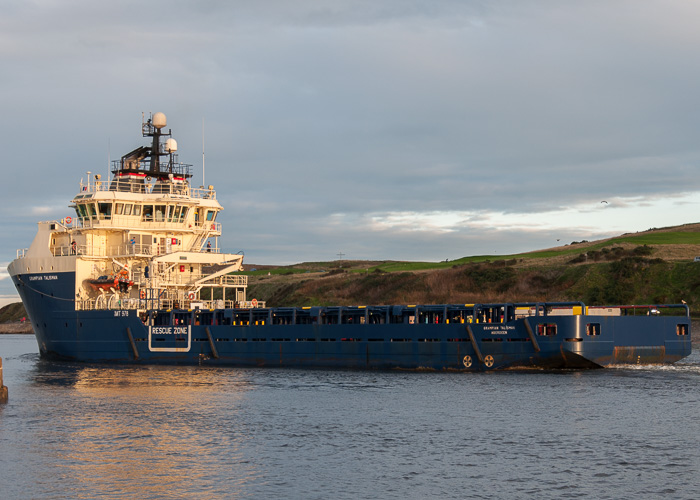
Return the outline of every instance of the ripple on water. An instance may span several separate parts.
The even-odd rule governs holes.
[[[644,365],[617,369],[576,372],[513,372],[488,374],[376,372],[188,367],[139,367],[47,363],[40,360],[31,343],[14,342],[4,359],[6,384],[10,386],[10,404],[0,408],[0,458],[8,483],[3,498],[98,498],[254,498],[275,496],[283,498],[483,498],[574,497],[617,498],[666,496],[694,499],[700,485],[700,418],[700,363],[694,359],[671,366]]]

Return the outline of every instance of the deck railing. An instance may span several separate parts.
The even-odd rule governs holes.
[[[138,310],[142,311],[160,309],[182,309],[186,310],[199,309],[228,309],[236,307],[241,308],[265,308],[267,304],[263,301],[241,301],[214,299],[215,300],[188,300],[180,301],[176,299],[158,299],[122,298],[115,295],[111,296],[102,296],[95,299],[91,299],[76,301],[76,310],[86,311],[91,310]]]
[[[155,184],[145,183],[137,183],[125,180],[114,179],[109,181],[94,180],[88,179],[87,183],[79,183],[80,194],[92,194],[105,191],[132,192],[147,194],[166,195],[176,197],[185,197],[201,199],[216,199],[216,191],[205,187],[193,188],[187,182],[159,183]]]
[[[196,286],[195,284],[210,275],[198,273],[174,273],[164,276],[158,275],[155,279],[160,286],[168,286],[173,287]],[[247,287],[248,275],[222,275],[199,284],[204,287],[217,286],[242,287]],[[149,279],[144,276],[142,271],[134,271],[131,278],[134,284],[142,288],[147,288],[150,284]]]
[[[156,244],[151,245],[141,244],[127,244],[123,245],[104,247],[85,245],[76,245],[74,249],[71,245],[57,246],[52,246],[50,250],[53,256],[57,257],[62,256],[72,256],[77,255],[91,257],[113,257],[118,258],[127,256],[144,257],[150,257],[154,255],[164,255],[181,251],[185,251],[203,253],[221,253],[221,249],[214,247],[210,249],[186,249],[181,245],[167,245],[163,246]],[[17,249],[17,258],[23,257],[28,249]]]
[[[65,227],[66,230],[72,229],[99,228],[132,229],[136,226],[139,229],[148,229],[157,230],[170,229],[178,231],[194,231],[209,232],[213,235],[222,233],[222,223],[209,221],[199,222],[188,222],[181,220],[168,219],[164,218],[160,220],[145,219],[141,216],[108,215],[100,214],[87,217],[72,217],[70,222],[62,221],[51,221],[51,222]]]

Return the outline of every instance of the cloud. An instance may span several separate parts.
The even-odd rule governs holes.
[[[0,307],[3,307],[9,304],[18,302],[22,301],[18,295],[0,295]]]
[[[700,104],[691,98],[700,84],[700,67],[692,64],[700,37],[695,25],[700,4],[689,2],[570,2],[497,0],[492,2],[312,1],[229,2],[210,0],[196,3],[134,2],[7,2],[0,23],[0,56],[4,70],[0,84],[4,120],[0,124],[6,164],[24,166],[13,170],[13,181],[0,187],[4,202],[0,231],[14,236],[0,241],[0,251],[11,256],[16,246],[28,246],[35,225],[19,231],[17,224],[30,216],[61,218],[71,213],[67,205],[86,171],[108,174],[107,158],[114,159],[142,144],[140,111],[165,111],[180,147],[180,159],[194,164],[194,184],[200,184],[203,117],[207,184],[214,184],[224,207],[225,242],[233,248],[248,248],[261,258],[302,259],[336,253],[339,246],[367,258],[442,258],[481,251],[529,249],[549,243],[553,229],[587,239],[614,231],[632,231],[650,217],[664,226],[692,221],[693,193],[700,192],[700,154],[695,131],[700,128]],[[686,204],[684,212],[660,201],[665,198]]]
[[[41,216],[49,214],[56,213],[56,212],[61,209],[59,207],[51,206],[35,206],[31,208],[31,214],[34,215],[41,215]]]

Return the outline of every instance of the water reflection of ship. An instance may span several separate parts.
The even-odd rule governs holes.
[[[175,398],[182,399],[182,394],[192,389],[194,395],[209,391],[218,392],[222,386],[227,386],[226,393],[244,394],[252,387],[248,370],[229,370],[225,368],[213,367],[154,365],[114,365],[88,364],[49,360],[37,358],[32,378],[35,385],[53,385],[65,387],[73,387],[82,393],[89,395],[115,396],[114,389],[127,390],[123,395],[136,391],[132,394],[141,398],[145,387],[149,398],[167,401],[176,392],[180,394]]]
[[[245,460],[243,446],[247,438],[238,412],[251,387],[252,371],[202,367],[134,366],[119,365],[111,366],[38,361],[33,376],[34,384],[47,387],[60,398],[71,398],[80,404],[81,411],[65,411],[65,405],[57,408],[61,416],[61,425],[33,429],[44,444],[42,455],[59,461],[65,473],[77,478],[86,490],[63,492],[66,496],[99,498],[116,496],[130,498],[173,498],[173,484],[196,484],[208,478],[221,461],[221,450],[225,450],[226,460],[239,465],[232,471],[225,488],[235,488],[225,494],[214,487],[212,497],[236,498],[236,489],[262,476],[256,465]],[[68,440],[56,439],[57,431],[62,436],[71,436]]]

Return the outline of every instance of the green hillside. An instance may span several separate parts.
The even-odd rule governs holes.
[[[0,324],[4,323],[13,322],[19,321],[21,318],[26,317],[26,312],[24,307],[21,302],[10,304],[0,308]]]
[[[583,301],[590,305],[679,303],[685,300],[693,309],[700,308],[700,264],[693,261],[694,256],[700,256],[700,225],[688,225],[631,234],[594,242],[576,242],[557,248],[519,254],[495,256],[473,256],[444,262],[345,261],[305,263],[284,267],[265,266],[253,272],[246,272],[250,277],[248,296],[267,301],[267,306],[351,305],[402,303],[483,303],[509,301]]]

